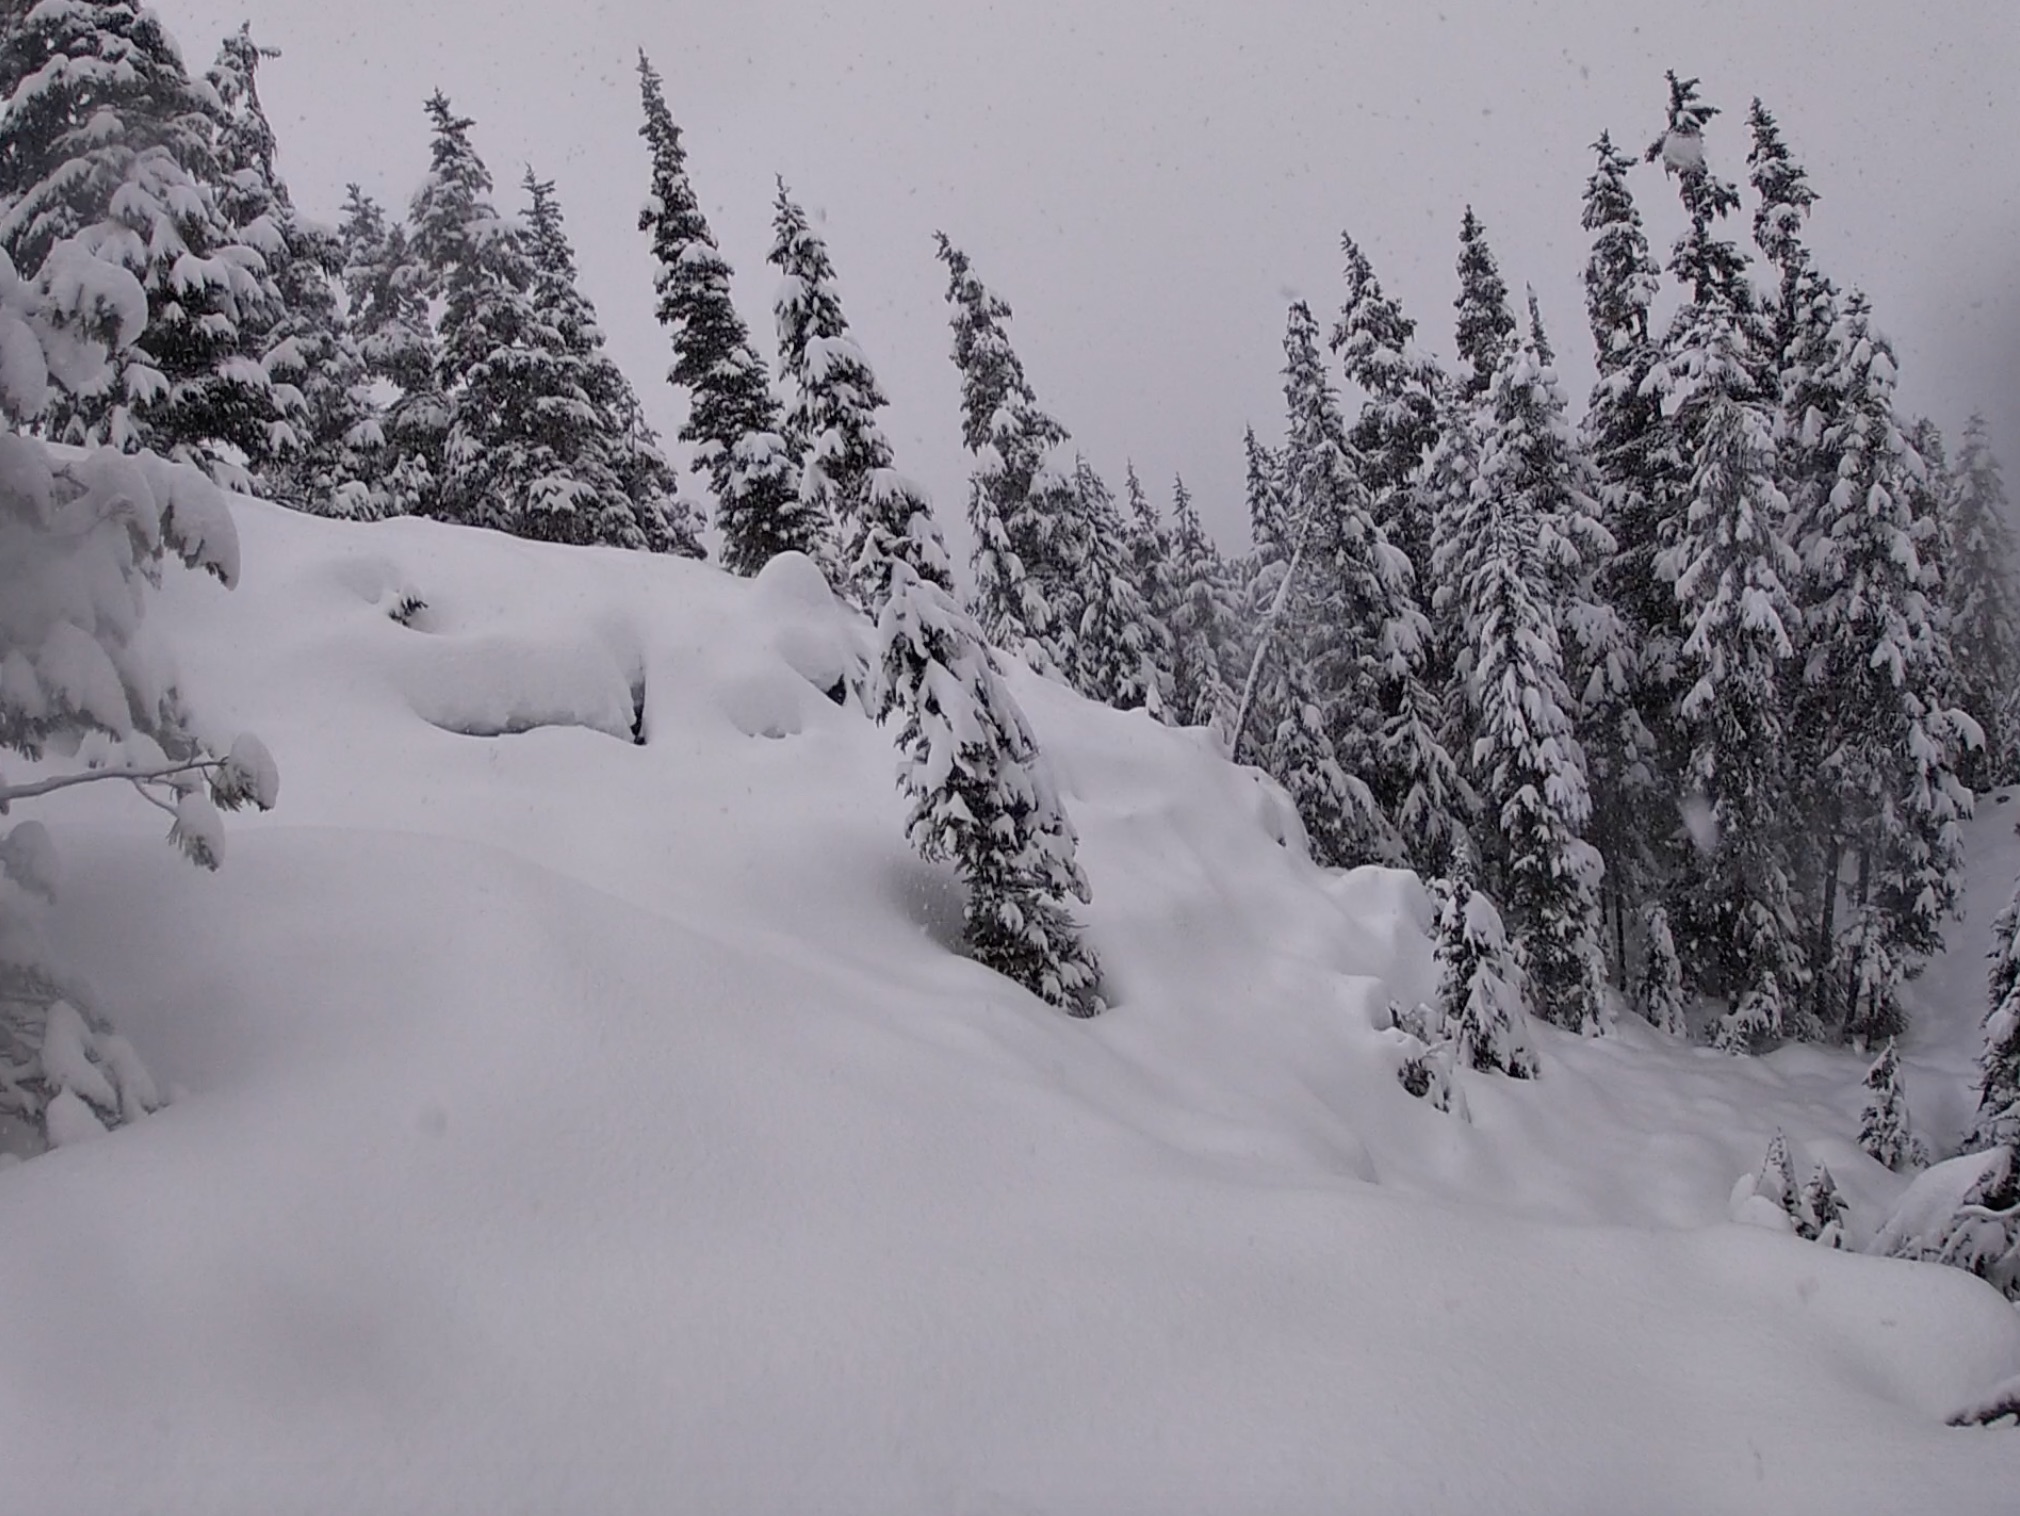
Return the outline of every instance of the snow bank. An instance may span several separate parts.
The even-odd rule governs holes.
[[[2020,1368],[2020,1316],[1962,1272],[1842,1253],[1725,1220],[1729,1193],[1778,1127],[1833,1169],[1868,1232],[1906,1183],[1851,1150],[1863,1061],[1807,1049],[1755,1063],[1680,1046],[1637,1024],[1591,1044],[1537,1026],[1538,1080],[1461,1076],[1470,1125],[1402,1091],[1385,1007],[1430,993],[1429,900],[1411,875],[1315,870],[1271,787],[1219,760],[1208,742],[1012,672],[1079,831],[1113,1009],[1076,1023],[959,956],[956,884],[905,850],[890,746],[846,693],[861,648],[853,623],[791,563],[750,584],[691,563],[543,546],[410,520],[359,527],[236,502],[245,573],[237,592],[171,582],[159,610],[198,708],[264,736],[288,782],[281,809],[234,822],[224,870],[200,876],[161,846],[155,817],[73,791],[44,812],[66,848],[61,934],[177,1103],[131,1128],[0,1173],[0,1458],[13,1500],[38,1510],[1185,1512],[2008,1510],[2020,1441],[1942,1422]],[[473,737],[437,718],[519,710],[569,717]]]

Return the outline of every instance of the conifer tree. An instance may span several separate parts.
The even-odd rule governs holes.
[[[717,503],[717,524],[724,536],[723,563],[734,573],[753,576],[778,552],[804,552],[839,577],[832,526],[801,495],[798,465],[783,434],[784,420],[745,325],[729,297],[730,266],[720,254],[690,182],[680,132],[667,106],[660,77],[641,51],[639,69],[644,116],[641,132],[651,152],[651,189],[638,225],[652,237],[658,321],[668,330],[676,356],[668,380],[689,393],[692,407],[680,437],[693,445],[695,465],[708,471]]]
[[[1488,897],[1465,879],[1443,882],[1433,895],[1438,905],[1436,956],[1440,969],[1437,1008],[1441,1018],[1441,1037],[1454,1043],[1456,1061],[1461,1067],[1505,1073],[1519,1079],[1535,1078],[1540,1069],[1529,1039],[1524,997],[1524,971],[1518,955],[1511,951],[1499,914]]]
[[[1283,461],[1279,453],[1259,441],[1250,425],[1244,430],[1245,480],[1245,497],[1250,519],[1251,540],[1256,552],[1288,559],[1292,550],[1290,544],[1291,528],[1288,520],[1283,481]]]
[[[271,308],[242,323],[249,346],[275,386],[277,415],[265,449],[248,457],[262,491],[294,508],[370,520],[386,513],[386,502],[375,486],[384,434],[366,365],[343,320],[340,299],[344,250],[337,234],[299,215],[276,164],[277,142],[258,93],[258,66],[279,52],[252,42],[248,24],[226,38],[207,78],[218,100],[217,153],[220,209],[241,240],[261,251],[278,298]]]
[[[1687,998],[1682,971],[1664,907],[1651,903],[1644,912],[1639,976],[1636,982],[1634,997],[1636,1009],[1651,1025],[1680,1039],[1689,1036],[1686,1016]]]
[[[522,181],[530,202],[524,225],[523,248],[529,267],[529,317],[516,367],[521,379],[512,403],[521,408],[518,445],[525,450],[528,473],[512,506],[512,527],[518,534],[579,545],[598,544],[700,556],[691,509],[667,488],[671,469],[637,457],[652,444],[629,429],[639,409],[631,387],[606,353],[593,306],[579,288],[576,265],[552,182],[540,179],[529,166]]]
[[[1599,372],[1580,433],[1596,474],[1601,518],[1616,546],[1594,578],[1599,600],[1616,611],[1619,640],[1611,662],[1596,662],[1579,696],[1582,733],[1591,772],[1593,820],[1588,834],[1607,862],[1605,892],[1612,911],[1616,965],[1625,984],[1627,919],[1632,906],[1650,895],[1657,880],[1670,870],[1671,828],[1660,824],[1663,791],[1672,783],[1681,745],[1672,718],[1680,644],[1673,581],[1660,572],[1663,551],[1680,523],[1663,509],[1675,499],[1664,478],[1676,471],[1658,398],[1646,386],[1660,355],[1648,324],[1659,275],[1625,177],[1633,164],[1604,133],[1594,145],[1597,162],[1586,188],[1581,222],[1594,239],[1582,279]]]
[[[1182,724],[1211,725],[1230,743],[1242,666],[1243,625],[1239,586],[1224,559],[1206,535],[1183,479],[1174,479],[1172,546],[1174,554],[1172,578],[1176,598],[1169,618],[1173,636],[1174,719]]]
[[[1894,1037],[1889,1037],[1882,1051],[1865,1076],[1863,1084],[1871,1092],[1862,1112],[1858,1143],[1864,1152],[1893,1171],[1917,1165],[1923,1160],[1921,1145],[1911,1132],[1906,1097],[1901,1085],[1899,1060]]]
[[[781,182],[775,206],[774,241],[769,260],[781,275],[774,303],[781,372],[788,394],[784,425],[791,451],[802,459],[801,496],[809,509],[834,525],[846,586],[858,597],[867,591],[857,573],[868,523],[868,492],[876,471],[892,466],[887,447],[879,451],[875,413],[887,403],[844,317],[826,244]]]
[[[1387,536],[1408,555],[1419,583],[1429,583],[1433,506],[1420,478],[1424,465],[1438,441],[1442,395],[1450,383],[1440,366],[1414,346],[1415,326],[1395,300],[1385,295],[1368,259],[1350,235],[1342,234],[1347,295],[1329,343],[1344,361],[1347,378],[1368,396],[1349,438],[1362,459],[1372,514]]]
[[[1944,495],[1949,518],[1945,524],[1950,563],[1944,588],[1957,700],[1982,728],[1985,742],[1960,760],[1960,775],[1979,790],[2020,781],[2020,589],[2009,509],[1997,460],[1991,450],[1983,417],[1973,416],[1967,427],[1951,486]]]
[[[1850,915],[1839,941],[1848,984],[1847,1030],[1863,1041],[1900,1030],[1899,984],[1923,956],[1941,948],[1940,922],[1955,911],[1961,862],[1960,820],[1970,812],[1969,794],[1955,778],[1951,754],[1961,746],[1964,720],[1942,702],[1950,664],[1934,572],[1920,561],[1938,523],[1917,517],[1915,479],[1922,465],[1899,427],[1893,404],[1894,362],[1886,340],[1871,330],[1864,298],[1854,295],[1833,345],[1842,358],[1826,382],[1844,398],[1841,413],[1822,439],[1823,452],[1838,460],[1836,480],[1817,505],[1804,546],[1806,578],[1816,597],[1805,619],[1805,746],[1819,753],[1815,776],[1829,803],[1815,822],[1830,829],[1824,921],[1829,923],[1841,853],[1858,860]]]
[[[1516,333],[1516,322],[1509,305],[1508,291],[1485,239],[1484,228],[1470,205],[1465,208],[1460,234],[1461,251],[1458,262],[1460,293],[1454,303],[1457,314],[1456,340],[1462,367],[1461,388],[1468,398],[1477,399],[1486,393]]]
[[[380,206],[355,183],[348,186],[344,217],[339,229],[349,328],[368,375],[393,389],[380,426],[384,443],[373,485],[385,515],[432,514],[448,424],[448,408],[437,373],[437,345],[429,309],[431,272],[414,253],[405,225],[389,225]]]
[[[1819,1161],[1798,1196],[1797,1231],[1804,1238],[1834,1249],[1846,1249],[1849,1245],[1844,1234],[1846,1207],[1828,1167]]]
[[[1706,840],[1671,908],[1672,925],[1684,925],[1705,985],[1732,1002],[1713,1040],[1735,1051],[1761,1046],[1798,1027],[1804,967],[1796,948],[1781,682],[1796,612],[1787,587],[1797,567],[1783,536],[1786,501],[1776,484],[1775,413],[1759,386],[1760,330],[1743,254],[1719,233],[1719,222],[1740,204],[1736,189],[1710,172],[1703,153],[1702,128],[1714,111],[1697,100],[1695,83],[1670,75],[1669,127],[1648,151],[1677,181],[1690,225],[1676,243],[1669,268],[1689,297],[1673,321],[1647,385],[1663,397],[1682,473],[1675,490],[1683,521],[1660,571],[1673,576],[1687,634],[1679,650],[1683,694],[1678,708],[1689,736],[1688,783],[1705,818]]]
[[[562,540],[580,540],[562,520],[574,510],[577,482],[557,473],[539,409],[542,397],[558,394],[558,338],[542,328],[531,298],[533,272],[522,225],[499,214],[492,202],[493,180],[469,138],[474,121],[457,115],[439,90],[425,103],[433,131],[430,170],[411,202],[412,251],[429,270],[429,288],[441,298],[437,363],[447,420],[431,513],[450,521]]]
[[[248,482],[238,458],[263,456],[279,413],[271,378],[258,361],[253,333],[280,302],[259,248],[242,241],[219,206],[211,90],[189,79],[172,39],[153,12],[129,0],[73,0],[19,8],[0,30],[0,245],[23,278],[55,287],[84,267],[116,263],[135,277],[146,300],[145,320],[125,319],[136,340],[109,353],[110,372],[101,386],[56,388],[38,424],[55,440],[154,452],[199,466],[234,487]]]
[[[936,234],[939,257],[948,269],[954,361],[962,377],[963,442],[977,460],[970,482],[969,519],[976,541],[972,562],[976,616],[991,644],[1022,655],[1042,672],[1066,673],[1078,660],[1076,644],[1083,605],[1080,594],[1087,540],[1073,466],[1065,460],[1066,428],[1041,409],[1005,330],[1012,309],[974,276],[968,257],[942,234]]]
[[[1965,1150],[2004,1148],[2020,1154],[2020,887],[2016,887],[2013,898],[1994,921],[1994,941],[1988,978],[1988,1001],[1983,1031],[1978,1104]]]
[[[1128,553],[1128,575],[1143,605],[1158,693],[1157,712],[1169,724],[1183,724],[1186,719],[1175,706],[1175,649],[1173,621],[1180,595],[1175,542],[1145,492],[1132,463],[1126,464],[1125,491],[1131,515],[1123,530]]]
[[[1065,671],[1071,685],[1090,698],[1124,710],[1143,708],[1162,720],[1166,691],[1160,667],[1165,645],[1164,631],[1137,588],[1124,527],[1109,490],[1084,458],[1076,458],[1073,475],[1073,514],[1067,524],[1082,541],[1070,600],[1081,608]]]
[[[1436,702],[1421,679],[1431,626],[1414,599],[1409,561],[1372,519],[1358,457],[1346,439],[1337,398],[1318,354],[1317,329],[1308,306],[1298,301],[1291,310],[1286,337],[1285,391],[1289,425],[1281,472],[1287,508],[1306,538],[1292,632],[1310,672],[1337,758],[1346,772],[1366,782],[1393,831],[1420,872],[1449,866],[1465,852],[1465,818],[1472,796],[1438,736]]]
[[[1439,543],[1439,569],[1458,589],[1464,638],[1460,667],[1471,711],[1471,775],[1485,812],[1480,845],[1485,874],[1504,907],[1539,1014],[1570,1029],[1596,1032],[1602,1024],[1596,894],[1603,866],[1582,833],[1590,812],[1584,756],[1575,733],[1558,632],[1556,598],[1547,543],[1577,486],[1567,461],[1568,435],[1541,356],[1532,340],[1509,351],[1497,373],[1483,409],[1479,470],[1472,507]]]

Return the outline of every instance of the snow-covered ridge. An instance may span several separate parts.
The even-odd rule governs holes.
[[[237,589],[172,575],[152,612],[205,719],[262,734],[287,778],[280,808],[233,822],[226,868],[197,875],[160,844],[157,815],[94,792],[51,799],[69,876],[58,928],[175,1103],[125,1130],[0,1173],[0,1452],[14,1498],[39,1510],[947,1511],[2007,1511],[2020,1444],[1942,1422],[2020,1367],[2020,1317],[1965,1273],[1852,1255],[1726,1220],[1729,1191],[1778,1128],[1844,1187],[1856,1240],[1870,1234],[1904,1183],[1856,1151],[1859,1061],[1814,1047],[1738,1061],[1628,1023],[1596,1042],[1535,1026],[1536,1081],[1464,1076],[1470,1123],[1405,1094],[1386,1006],[1430,990],[1429,899],[1409,874],[1314,869],[1281,791],[1180,732],[1012,670],[1079,833],[1110,1012],[1075,1022],[960,956],[955,882],[906,847],[890,742],[853,700],[867,634],[794,556],[746,583],[688,561],[538,544],[415,520],[355,525],[234,501],[244,574]],[[1970,1037],[1927,1014],[1927,1072]]]

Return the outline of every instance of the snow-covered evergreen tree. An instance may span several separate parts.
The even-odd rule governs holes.
[[[1441,970],[1436,1005],[1441,1018],[1440,1037],[1452,1041],[1459,1066],[1482,1071],[1499,1071],[1516,1078],[1534,1078],[1540,1069],[1528,1036],[1523,966],[1507,941],[1501,918],[1492,901],[1467,880],[1443,881],[1433,894],[1438,906],[1436,956]]]
[[[682,137],[666,103],[661,78],[641,51],[639,69],[644,117],[641,133],[651,152],[651,189],[639,219],[639,229],[651,234],[658,320],[669,332],[676,356],[668,380],[689,393],[692,406],[680,437],[693,445],[695,465],[708,471],[717,503],[717,524],[724,536],[723,563],[736,574],[753,575],[777,553],[798,550],[838,573],[832,523],[818,514],[801,493],[798,464],[783,433],[784,419],[744,323],[729,297],[730,267],[719,251],[689,179]]]
[[[167,836],[192,862],[216,868],[224,848],[220,810],[274,804],[278,781],[272,760],[258,740],[243,736],[222,753],[205,747],[176,689],[164,650],[151,643],[145,613],[166,564],[173,560],[232,584],[239,568],[234,521],[220,493],[201,471],[146,451],[124,453],[106,443],[61,453],[24,434],[30,419],[46,414],[53,391],[94,388],[112,378],[148,316],[147,294],[119,248],[82,241],[61,243],[45,257],[42,281],[23,280],[0,252],[0,516],[0,750],[44,765],[37,777],[16,782],[0,773],[0,902],[0,1112],[23,1122],[50,1147],[95,1134],[158,1105],[156,1090],[131,1046],[111,1031],[92,995],[52,950],[42,918],[57,889],[56,848],[45,824],[19,811],[58,791],[98,782],[127,783],[171,818]]]
[[[1590,769],[1593,818],[1588,834],[1606,861],[1605,897],[1612,920],[1616,967],[1626,983],[1628,914],[1669,870],[1674,828],[1661,821],[1681,746],[1672,715],[1680,644],[1673,583],[1660,572],[1663,551],[1679,523],[1664,511],[1675,498],[1664,482],[1675,469],[1660,403],[1646,383],[1660,356],[1648,323],[1659,275],[1625,176],[1633,164],[1604,133],[1594,145],[1597,162],[1586,188],[1581,222],[1593,239],[1582,279],[1599,372],[1580,433],[1597,478],[1600,518],[1615,542],[1614,552],[1596,566],[1597,599],[1614,611],[1617,641],[1609,656],[1595,658],[1578,694],[1582,735]]]
[[[279,413],[271,377],[258,360],[255,334],[280,302],[259,247],[242,240],[218,204],[213,92],[188,76],[174,43],[154,13],[130,0],[69,0],[14,9],[0,29],[0,207],[0,245],[23,278],[57,287],[79,260],[121,266],[136,279],[147,306],[145,321],[127,319],[135,341],[113,352],[107,382],[92,388],[58,387],[36,425],[58,440],[148,451],[195,464],[233,486],[247,483],[241,460],[264,455]]]
[[[1121,709],[1143,708],[1162,720],[1167,692],[1161,670],[1166,640],[1164,629],[1138,589],[1125,528],[1107,486],[1084,458],[1076,458],[1073,475],[1074,515],[1071,524],[1082,543],[1071,598],[1081,609],[1065,673],[1073,686],[1088,697]]]
[[[2013,898],[1994,921],[1994,941],[1988,978],[1988,999],[1979,1064],[1979,1099],[1966,1149],[2006,1148],[2020,1154],[2020,887],[2016,887]]]
[[[1847,1210],[1841,1194],[1827,1166],[1819,1161],[1797,1197],[1797,1229],[1800,1236],[1828,1247],[1842,1250],[1849,1247],[1844,1230]]]
[[[558,389],[549,369],[559,356],[555,335],[542,329],[530,295],[533,276],[522,223],[500,214],[492,202],[493,180],[470,139],[473,120],[457,115],[439,90],[426,103],[433,133],[430,170],[409,206],[413,252],[430,271],[430,288],[440,296],[437,366],[448,417],[431,513],[450,521],[573,541],[558,520],[574,507],[573,481],[555,478],[539,412],[542,397]]]
[[[1183,479],[1174,480],[1172,543],[1174,558],[1171,577],[1176,597],[1169,619],[1173,640],[1174,719],[1181,724],[1211,725],[1230,742],[1242,671],[1241,653],[1244,635],[1240,585],[1222,555],[1206,535]]]
[[[219,110],[216,147],[220,209],[240,240],[261,252],[278,298],[272,307],[241,319],[248,346],[274,384],[278,414],[265,449],[248,457],[262,492],[299,510],[372,520],[386,513],[387,503],[377,485],[383,436],[379,409],[364,360],[343,320],[341,301],[344,249],[337,233],[299,214],[276,164],[278,145],[258,92],[258,69],[279,51],[253,43],[248,24],[227,37],[208,76]]]
[[[1364,463],[1364,484],[1370,494],[1371,514],[1392,542],[1407,554],[1419,584],[1431,583],[1432,503],[1420,476],[1440,433],[1441,399],[1450,382],[1438,364],[1415,346],[1415,324],[1384,291],[1367,257],[1349,234],[1341,238],[1347,295],[1330,339],[1332,349],[1342,357],[1348,379],[1368,396],[1348,437]]]
[[[1894,364],[1889,344],[1871,329],[1864,297],[1854,295],[1832,344],[1840,359],[1826,381],[1844,400],[1821,441],[1822,452],[1838,461],[1836,478],[1814,506],[1802,547],[1812,599],[1805,620],[1803,747],[1818,754],[1813,779],[1828,798],[1812,825],[1829,827],[1827,889],[1835,896],[1840,854],[1857,859],[1853,893],[1839,941],[1839,962],[1848,981],[1846,1024],[1852,1035],[1871,1041],[1900,1029],[1899,984],[1923,956],[1939,949],[1941,921],[1955,910],[1962,859],[1960,820],[1970,812],[1970,796],[1955,776],[1953,757],[1970,734],[1968,721],[1943,702],[1950,664],[1935,573],[1921,559],[1939,524],[1916,510],[1921,462],[1902,432],[1893,406]]]
[[[1678,652],[1683,693],[1678,708],[1689,743],[1687,805],[1699,814],[1697,853],[1671,903],[1671,927],[1683,929],[1699,982],[1732,1002],[1713,1040],[1734,1051],[1758,1047],[1798,1028],[1804,971],[1794,910],[1782,690],[1783,666],[1794,654],[1795,607],[1788,588],[1797,566],[1783,535],[1786,500],[1776,484],[1776,413],[1759,386],[1760,326],[1742,252],[1719,234],[1719,222],[1740,204],[1736,190],[1711,172],[1703,153],[1703,125],[1716,111],[1697,100],[1695,83],[1670,75],[1669,126],[1648,152],[1676,179],[1690,224],[1676,243],[1669,268],[1689,297],[1674,318],[1647,386],[1662,397],[1681,471],[1673,487],[1682,518],[1676,541],[1664,549],[1658,572],[1673,579],[1686,633]]]
[[[1460,519],[1442,516],[1437,570],[1456,587],[1464,636],[1459,664],[1471,713],[1470,772],[1485,816],[1479,843],[1486,877],[1502,903],[1539,1013],[1559,1025],[1595,1033],[1602,1025],[1597,905],[1602,860],[1581,833],[1591,815],[1584,757],[1575,732],[1557,626],[1559,595],[1549,551],[1578,491],[1560,402],[1536,344],[1530,340],[1508,350],[1483,405],[1480,462],[1470,511]]]
[[[1472,799],[1457,766],[1439,739],[1437,702],[1422,678],[1431,625],[1413,597],[1410,562],[1373,520],[1358,456],[1347,439],[1336,395],[1319,356],[1316,325],[1307,305],[1292,306],[1285,338],[1288,433],[1281,466],[1287,512],[1304,536],[1304,553],[1288,631],[1309,670],[1337,759],[1346,772],[1368,784],[1389,825],[1420,872],[1448,868],[1465,853],[1465,823]]]
[[[1639,972],[1634,989],[1635,1008],[1651,1025],[1680,1039],[1688,1036],[1687,1012],[1688,997],[1666,910],[1659,904],[1651,904],[1644,910]]]
[[[1130,578],[1144,606],[1159,697],[1156,708],[1161,719],[1170,724],[1185,724],[1186,717],[1175,707],[1176,680],[1173,618],[1181,595],[1177,575],[1177,549],[1171,534],[1145,492],[1132,463],[1126,464],[1125,491],[1130,513],[1124,529]]]
[[[639,412],[634,392],[606,351],[593,306],[579,288],[576,265],[552,182],[540,179],[529,166],[522,183],[530,199],[522,240],[530,271],[528,292],[531,315],[524,337],[525,354],[516,359],[520,437],[533,473],[512,511],[514,531],[545,540],[700,555],[692,509],[670,489],[670,467],[638,456],[653,443],[630,430]]]
[[[900,785],[908,797],[907,835],[923,857],[955,864],[966,886],[965,937],[977,960],[1077,1016],[1100,1012],[1098,960],[1080,936],[1067,901],[1090,898],[1077,858],[1075,834],[1023,713],[995,668],[977,626],[954,600],[945,550],[922,493],[883,468],[871,475],[858,575],[878,618],[879,652],[873,702],[879,720],[896,725]]]
[[[1460,292],[1454,303],[1457,312],[1456,337],[1462,368],[1461,388],[1469,398],[1484,396],[1516,335],[1516,321],[1509,304],[1508,292],[1480,221],[1469,204],[1465,209],[1460,232],[1461,251],[1458,261]]]
[[[976,541],[972,562],[976,615],[991,643],[1021,655],[1041,670],[1063,673],[1075,664],[1077,634],[1083,608],[1080,593],[1087,542],[1073,466],[1064,453],[1068,431],[1040,407],[1005,328],[1012,309],[974,275],[968,257],[942,234],[937,234],[938,253],[948,270],[954,360],[962,379],[963,442],[976,460],[970,483],[969,519]]]
[[[1894,1037],[1889,1037],[1880,1055],[1870,1067],[1863,1081],[1869,1094],[1860,1119],[1859,1146],[1870,1156],[1893,1171],[1920,1165],[1926,1159],[1921,1143],[1911,1133],[1908,1107],[1900,1078],[1900,1066]]]
[[[405,225],[389,225],[381,207],[354,183],[349,186],[340,232],[349,329],[370,376],[392,391],[380,426],[384,442],[374,483],[385,514],[430,514],[433,510],[449,417],[437,370],[437,346],[430,311],[431,270],[414,252]]]
[[[1959,773],[1977,790],[2020,781],[2020,587],[2009,508],[1997,460],[1992,452],[1983,418],[1974,415],[1967,426],[1950,488],[1944,493],[1949,569],[1944,588],[1957,701],[1981,725],[1985,739],[1982,747],[1964,754]]]

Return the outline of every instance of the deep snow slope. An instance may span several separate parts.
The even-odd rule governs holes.
[[[1537,1029],[1544,1073],[1532,1085],[1468,1077],[1469,1126],[1405,1095],[1380,1008],[1429,989],[1423,894],[1409,875],[1313,869],[1274,789],[1181,733],[1016,676],[1081,834],[1112,1011],[1075,1023],[959,956],[956,887],[905,848],[887,738],[843,698],[865,635],[796,559],[747,584],[693,564],[549,547],[424,522],[327,523],[244,502],[242,588],[171,582],[160,615],[199,709],[265,737],[283,768],[280,808],[234,824],[223,871],[200,876],[170,854],[147,807],[83,789],[44,809],[67,853],[63,935],[177,1102],[134,1128],[0,1172],[0,1507],[43,1512],[1155,1513],[2012,1511],[2020,1437],[1944,1427],[1945,1413],[2020,1367],[2020,1314],[1960,1272],[1847,1255],[1725,1220],[1727,1192],[1777,1127],[1838,1174],[1866,1234],[1902,1184],[1853,1149],[1859,1061],[1819,1049],[1734,1061],[1628,1026],[1592,1044]],[[1913,1091],[1965,1076],[1975,997],[1910,1047]]]

